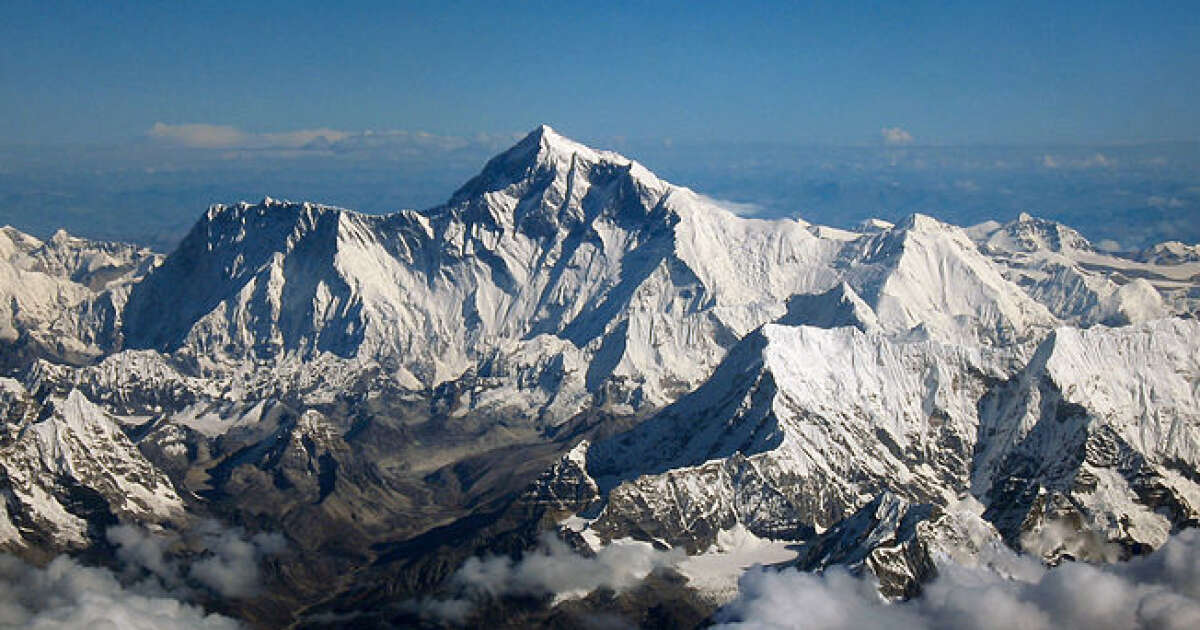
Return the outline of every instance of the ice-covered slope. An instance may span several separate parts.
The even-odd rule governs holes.
[[[1012,353],[978,347],[898,340],[848,327],[831,329],[770,324],[740,342],[705,385],[626,434],[591,446],[588,469],[608,491],[606,509],[593,526],[603,536],[641,535],[702,549],[717,532],[739,523],[760,535],[775,536],[829,527],[884,490],[913,501],[947,505],[970,490],[989,507],[987,515],[1013,545],[1059,521],[1130,549],[1160,546],[1171,529],[1196,522],[1200,486],[1194,472],[1200,465],[1200,420],[1196,384],[1200,379],[1200,322],[1168,319],[1120,328],[1057,329],[1021,367]]]
[[[1119,328],[1059,329],[1042,346],[1024,371],[994,389],[979,403],[983,422],[973,473],[973,490],[990,507],[989,515],[1008,538],[1014,541],[1023,533],[1045,529],[1048,521],[1064,520],[1124,545],[1158,547],[1172,529],[1200,520],[1200,393],[1200,324],[1195,320],[1170,319]]]
[[[1200,262],[1200,244],[1186,244],[1179,241],[1167,241],[1153,246],[1144,250],[1137,255],[1137,260],[1148,263],[1159,265],[1177,265]]]
[[[741,219],[691,191],[663,183],[637,163],[612,153],[592,151],[543,127],[491,162],[443,206],[421,213],[409,211],[372,217],[332,207],[271,201],[212,208],[165,263],[134,289],[125,318],[128,346],[172,351],[186,348],[196,356],[299,361],[325,353],[361,363],[387,363],[399,382],[412,387],[430,387],[476,368],[483,359],[502,359],[556,343],[539,337],[545,335],[569,342],[574,350],[551,349],[553,356],[580,353],[587,367],[583,385],[591,393],[611,385],[620,401],[661,403],[704,378],[736,338],[783,312],[783,302],[790,294],[831,287],[835,277],[825,264],[837,247],[812,236],[799,222]]]
[[[139,279],[157,262],[158,257],[147,250],[124,244],[92,241],[73,237],[61,230],[45,242],[10,227],[2,227],[0,231],[0,348],[4,348],[5,359],[0,364],[12,363],[18,356],[49,356],[57,360],[86,361],[113,349],[119,342],[120,314],[131,284]]]
[[[1193,274],[1200,273],[1200,265],[1182,258],[1168,260],[1170,252],[1187,252],[1164,243],[1164,257],[1146,254],[1136,261],[1097,251],[1079,232],[1059,223],[1024,214],[1008,224],[989,222],[971,227],[967,231],[985,255],[998,265],[1005,275],[1065,322],[1085,326],[1097,324],[1121,325],[1195,311],[1200,299],[1194,290]]]
[[[924,341],[904,343],[849,327],[828,329],[770,324],[741,341],[705,385],[625,435],[592,446],[588,469],[610,488],[609,506],[595,526],[608,535],[657,530],[663,539],[704,548],[716,532],[740,522],[756,534],[776,536],[789,530],[820,530],[842,519],[885,488],[922,501],[947,501],[969,486],[971,449],[977,429],[975,401],[985,393],[988,379],[1000,377],[992,352]]]
[[[1036,340],[1058,321],[1044,307],[1003,277],[998,268],[982,255],[963,230],[916,213],[890,229],[869,235],[854,242],[843,252],[840,262],[850,284],[874,309],[880,325],[889,333],[914,332],[920,337],[954,341],[962,339],[996,345],[1016,344]]]
[[[1036,342],[1059,322],[1048,310],[1006,278],[960,229],[920,215],[864,233],[826,233],[800,221],[741,219],[700,194],[661,181],[642,166],[615,153],[591,150],[543,126],[489,163],[442,207],[376,217],[314,204],[272,201],[211,208],[167,261],[134,288],[123,321],[127,347],[181,353],[208,372],[226,374],[255,361],[295,374],[314,364],[341,363],[344,374],[378,367],[401,386],[419,390],[472,375],[488,379],[487,389],[468,403],[474,408],[506,400],[551,423],[594,403],[630,411],[666,403],[703,381],[736,340],[762,324],[789,313],[788,322],[827,326],[829,318],[848,316],[890,335],[996,345]],[[856,304],[822,313],[804,299],[833,290]]]

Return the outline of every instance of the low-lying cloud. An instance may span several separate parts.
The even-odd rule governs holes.
[[[172,124],[157,122],[148,130],[147,135],[153,142],[172,147],[202,150],[221,150],[226,157],[237,157],[243,154],[280,156],[314,154],[343,154],[385,152],[413,153],[475,149],[492,151],[506,147],[520,137],[512,134],[478,134],[471,136],[453,136],[406,130],[379,130],[351,131],[326,128],[301,129],[281,132],[265,133],[245,131],[234,126],[198,123]]]
[[[1117,164],[1117,160],[1103,153],[1097,152],[1090,155],[1072,158],[1059,155],[1044,154],[1041,159],[1041,166],[1046,169],[1070,169],[1083,170],[1107,168],[1114,168]]]
[[[406,608],[426,617],[462,623],[480,601],[507,596],[553,596],[558,599],[584,596],[600,588],[620,591],[635,585],[657,568],[673,566],[685,557],[681,550],[662,551],[643,541],[618,540],[602,548],[592,557],[583,557],[550,533],[542,538],[539,547],[518,560],[505,556],[472,557],[459,568],[450,581],[453,596],[448,598],[429,598],[408,602]]]
[[[156,630],[167,628],[182,630],[227,630],[241,627],[235,620],[214,614],[206,614],[202,608],[182,602],[167,594],[155,592],[140,585],[125,587],[109,570],[84,566],[65,556],[58,557],[44,568],[35,567],[13,556],[0,555],[0,628],[58,629],[65,630]]]
[[[64,555],[55,559],[42,569],[13,556],[0,554],[0,628],[43,628],[91,630],[135,630],[184,629],[222,630],[242,627],[236,620],[214,614],[206,614],[202,607],[189,603],[207,592],[228,598],[241,598],[255,595],[262,586],[261,564],[267,556],[283,552],[286,542],[279,534],[248,534],[240,528],[228,528],[215,521],[204,521],[185,533],[155,534],[135,525],[117,525],[105,532],[109,542],[116,548],[117,571],[85,566]]]
[[[1200,529],[1181,532],[1155,553],[1128,562],[1099,566],[1072,561],[1051,569],[1038,568],[1026,558],[1014,556],[1011,560],[1026,567],[1024,571],[1005,576],[985,568],[948,565],[919,598],[903,603],[888,603],[880,598],[872,581],[855,577],[838,568],[816,575],[794,571],[753,570],[742,576],[739,597],[717,615],[722,628],[818,628],[827,630],[885,626],[900,629],[1023,629],[1082,628],[1121,630],[1160,628],[1170,630],[1200,627]]]
[[[205,521],[184,535],[154,535],[137,526],[121,525],[110,528],[107,533],[108,540],[117,547],[117,558],[124,564],[127,574],[141,573],[155,578],[167,589],[177,592],[200,586],[226,598],[241,598],[255,595],[261,587],[261,566],[265,557],[281,553],[287,545],[282,535],[261,533],[250,536],[240,528],[227,528],[214,521]],[[195,554],[186,562],[169,553],[173,549],[187,549]]]

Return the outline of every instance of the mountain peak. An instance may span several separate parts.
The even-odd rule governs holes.
[[[564,136],[548,125],[542,124],[532,131],[511,150],[501,155],[505,155],[519,149],[518,155],[540,165],[551,163],[570,163],[572,159],[577,157],[590,162],[608,161],[622,164],[632,162],[627,158],[611,151],[599,151]]]
[[[897,229],[903,231],[916,231],[920,232],[939,231],[943,231],[951,227],[947,224],[931,216],[920,213],[913,213],[907,216],[894,226]]]
[[[514,184],[544,176],[554,179],[565,179],[572,169],[581,164],[589,166],[604,165],[626,169],[639,180],[656,184],[659,180],[640,164],[615,152],[594,149],[564,136],[548,125],[543,124],[534,129],[512,147],[489,160],[480,173],[469,181],[452,196],[449,203],[453,204],[466,198],[504,189]]]

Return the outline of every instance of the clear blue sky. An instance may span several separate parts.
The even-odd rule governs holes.
[[[692,142],[746,140],[851,144],[878,142],[883,127],[902,127],[920,144],[1105,143],[1200,139],[1200,12],[1194,2],[1054,3],[863,3],[540,3],[262,2],[126,3],[5,0],[0,7],[0,144],[107,143],[143,137],[154,123],[228,125],[257,134],[321,127],[343,130],[404,129],[454,135],[524,131],[544,121],[577,138],[669,138]]]

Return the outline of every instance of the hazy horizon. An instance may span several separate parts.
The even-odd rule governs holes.
[[[810,145],[784,142],[704,143],[668,142],[661,139],[581,138],[558,126],[563,133],[597,148],[616,150],[641,162],[664,179],[722,200],[737,212],[765,217],[796,217],[845,228],[871,216],[892,220],[921,211],[964,226],[988,219],[1007,220],[1025,211],[1071,224],[1095,241],[1115,241],[1121,249],[1133,249],[1165,240],[1200,241],[1200,144],[1184,142],[1089,146],[922,146],[917,144],[864,146]],[[159,134],[120,144],[27,149],[0,146],[0,221],[42,237],[60,228],[86,237],[133,241],[168,251],[209,204],[255,201],[265,196],[336,205],[371,213],[434,207],[444,201],[491,158],[524,135],[507,132],[451,137],[405,131],[346,134],[333,143],[307,137],[302,145],[289,137],[220,133],[203,128],[172,134],[160,127]],[[217,143],[203,136],[205,131],[225,139]]]
[[[7,2],[0,25],[0,194],[0,221],[42,235],[60,227],[88,236],[139,241],[167,250],[209,204],[270,196],[322,202],[374,213],[438,205],[494,155],[542,122],[588,145],[621,151],[665,178],[763,216],[792,216],[843,227],[872,216],[893,219],[919,210],[959,224],[1029,212],[1068,223],[1094,238],[1132,249],[1165,239],[1200,240],[1200,66],[1200,16],[1184,3],[945,4],[761,3],[735,7],[714,3],[596,6],[532,2],[516,5],[366,2],[333,9],[316,2],[188,5],[53,3]]]

